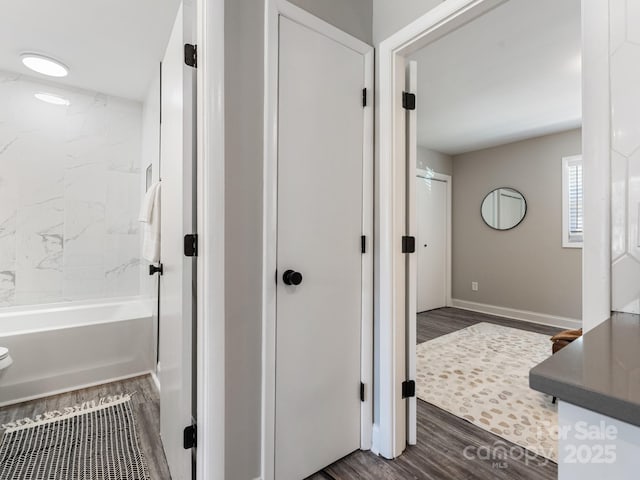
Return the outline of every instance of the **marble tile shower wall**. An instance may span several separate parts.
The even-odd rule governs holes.
[[[54,86],[12,73],[0,72],[0,219],[0,306],[28,305],[96,298],[138,295],[140,276],[140,240],[137,220],[140,198],[141,104],[92,92]],[[70,100],[70,106],[52,105],[36,99],[34,94],[40,92],[52,93]]]
[[[640,0],[610,0],[610,55],[612,152],[611,153],[612,175],[612,310],[634,313],[640,313]]]

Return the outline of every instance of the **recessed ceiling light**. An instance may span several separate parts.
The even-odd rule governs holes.
[[[38,99],[45,102],[56,105],[65,106],[69,106],[71,102],[67,99],[53,94],[41,92],[42,93],[36,93],[34,96]]]
[[[56,77],[64,77],[68,75],[69,71],[67,67],[60,62],[44,55],[32,53],[23,53],[21,56],[22,63],[28,68],[41,74]]]

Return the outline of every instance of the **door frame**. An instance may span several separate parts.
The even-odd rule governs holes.
[[[399,61],[508,0],[449,0],[441,3],[380,43],[376,50],[376,166],[376,231],[376,330],[379,334],[376,344],[377,382],[379,416],[374,427],[373,450],[390,459],[399,456],[407,446],[405,410],[401,392],[402,379],[398,372],[404,372],[406,345],[396,341],[399,335],[403,336],[405,318],[395,314],[407,297],[404,286],[405,262],[399,261],[395,252],[400,251],[403,232],[400,228],[406,201],[406,176],[402,175],[404,158],[396,158],[396,146],[405,141],[396,128],[394,114],[401,99],[395,97],[395,68]],[[584,205],[589,214],[584,220],[585,230],[583,253],[583,326],[588,330],[609,317],[611,309],[611,234],[610,223],[611,188],[610,131],[609,31],[609,2],[593,2],[582,0],[582,87],[583,123]]]
[[[446,238],[445,242],[446,248],[445,289],[445,306],[449,307],[452,306],[452,176],[443,174],[430,170],[416,168],[417,176],[426,179],[431,179],[446,183]],[[418,207],[416,203],[416,215]]]
[[[361,404],[361,449],[370,449],[373,423],[373,253],[374,237],[373,226],[374,164],[373,160],[374,124],[374,48],[285,0],[266,0],[265,17],[265,32],[264,139],[263,193],[262,312],[262,397],[261,479],[273,480],[275,472],[275,384],[276,332],[276,284],[273,277],[277,267],[277,181],[278,149],[279,16],[283,16],[323,35],[363,55],[365,71],[363,87],[367,89],[367,105],[363,110],[364,127],[363,144],[363,208],[362,231],[367,238],[366,253],[362,255],[362,281],[361,380],[365,385],[365,399]]]
[[[198,47],[197,88],[196,192],[198,244],[196,302],[196,366],[196,390],[198,438],[196,452],[196,480],[225,479],[225,298],[225,190],[224,79],[224,51],[225,47],[224,24],[224,0],[196,0],[196,39]]]

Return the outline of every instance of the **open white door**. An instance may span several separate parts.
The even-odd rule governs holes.
[[[417,114],[415,108],[406,110],[406,162],[407,224],[407,234],[415,239],[418,237],[418,226],[416,193],[417,157]],[[416,378],[417,293],[417,255],[415,252],[407,256],[406,301],[406,338],[407,342],[406,351],[407,358],[406,363],[406,379],[415,382]],[[414,446],[417,441],[417,407],[415,394],[407,398],[407,443]],[[406,66],[406,92],[417,95],[417,65],[416,61],[410,61]]]
[[[164,271],[160,281],[159,334],[159,364],[161,433],[163,445],[173,480],[190,480],[192,476],[192,451],[184,449],[183,430],[192,423],[192,395],[193,315],[194,287],[193,283],[194,259],[184,255],[184,236],[195,232],[194,211],[194,165],[195,157],[194,132],[195,125],[194,90],[195,70],[185,64],[184,44],[192,42],[193,9],[187,5],[180,5],[162,64],[161,111],[161,259]]]

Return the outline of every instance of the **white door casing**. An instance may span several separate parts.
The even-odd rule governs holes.
[[[161,137],[161,257],[164,271],[160,281],[160,299],[159,320],[160,342],[158,375],[160,383],[160,426],[163,445],[173,480],[189,480],[192,474],[192,451],[183,449],[183,429],[192,423],[192,335],[193,309],[193,258],[184,256],[183,243],[184,235],[195,232],[193,201],[194,195],[194,109],[194,70],[184,64],[184,43],[191,43],[193,11],[189,5],[180,5],[162,64],[162,80],[161,103],[162,112]]]
[[[417,277],[418,257],[417,253],[419,246],[416,241],[415,245],[416,251],[406,255],[406,301],[405,306],[407,354],[405,381],[416,381],[417,310]],[[417,192],[415,180],[417,173],[417,110],[406,109],[405,113],[406,117],[406,203],[406,233],[417,240],[419,224],[417,220]],[[415,394],[407,399],[407,443],[414,446],[417,442],[417,402]],[[417,61],[411,61],[406,63],[405,91],[417,96],[418,81],[417,76]]]
[[[275,464],[276,396],[276,299],[277,286],[274,280],[274,273],[278,267],[277,261],[278,249],[278,156],[279,98],[281,93],[279,89],[279,24],[281,18],[287,18],[320,34],[361,55],[364,61],[363,84],[365,88],[366,106],[361,109],[362,121],[363,172],[362,205],[362,233],[365,237],[366,251],[361,257],[362,285],[361,306],[361,379],[363,383],[364,401],[360,402],[361,433],[359,447],[366,450],[371,448],[374,433],[373,422],[373,288],[374,231],[373,220],[373,185],[374,162],[373,158],[374,52],[372,47],[286,0],[266,0],[265,86],[264,139],[264,187],[263,264],[263,379],[262,402],[263,417],[262,440],[262,479],[269,480],[277,479]],[[361,100],[363,92],[359,91]]]
[[[417,311],[421,312],[447,306],[447,219],[448,215],[447,194],[447,181],[423,177],[419,175],[416,179],[417,189],[417,207],[418,235],[416,239],[416,245],[418,265],[417,288]]]
[[[408,436],[406,430],[407,423],[412,424],[412,420],[408,418],[406,404],[401,398],[401,385],[407,373],[407,359],[412,357],[407,350],[407,318],[404,304],[407,298],[405,258],[399,254],[402,235],[406,235],[406,222],[407,185],[405,141],[406,136],[405,117],[401,109],[402,98],[401,92],[406,80],[404,67],[405,58],[436,39],[455,29],[506,0],[449,0],[442,3],[380,43],[377,49],[377,76],[378,100],[376,104],[378,161],[376,173],[377,195],[377,273],[376,277],[378,286],[376,303],[379,340],[378,359],[379,395],[376,399],[379,413],[374,430],[373,450],[390,459],[399,456],[406,448]]]
[[[361,423],[360,388],[363,272],[361,246],[363,207],[363,144],[364,120],[362,100],[365,72],[364,56],[319,33],[286,18],[280,17],[278,153],[276,352],[275,393],[275,478],[285,480],[304,478],[360,447]],[[286,285],[282,276],[288,269],[302,273],[302,282],[298,285]]]

